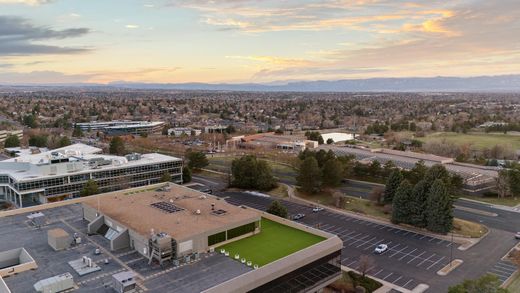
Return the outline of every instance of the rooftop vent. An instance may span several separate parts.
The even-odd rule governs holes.
[[[216,209],[218,210],[213,210],[211,213],[214,215],[219,216],[223,215],[227,213],[227,211],[222,209]]]

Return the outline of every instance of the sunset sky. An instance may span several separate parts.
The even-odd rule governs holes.
[[[479,1],[471,0],[436,1],[360,0],[301,1],[283,0],[272,1],[248,0],[209,1],[189,0],[142,1],[136,0],[0,0],[0,83],[53,83],[88,82],[105,83],[115,81],[154,82],[264,82],[294,80],[329,80],[375,77],[447,76],[464,76],[510,74],[520,74],[520,0]]]

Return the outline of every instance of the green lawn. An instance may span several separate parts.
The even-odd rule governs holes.
[[[230,257],[234,257],[238,253],[240,258],[244,258],[248,261],[251,261],[259,266],[262,266],[322,241],[325,238],[275,222],[268,219],[262,218],[261,223],[261,233],[239,240],[230,243],[217,248],[216,251],[223,249],[230,252]]]
[[[520,135],[513,135],[497,133],[470,133],[466,134],[450,132],[437,132],[428,135],[425,137],[420,137],[416,139],[425,142],[445,139],[449,142],[452,142],[456,144],[471,144],[480,149],[485,148],[490,148],[496,145],[501,145],[510,144],[515,150],[520,148]]]

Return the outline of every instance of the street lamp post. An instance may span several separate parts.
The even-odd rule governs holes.
[[[450,269],[452,265],[453,255],[453,232],[451,232],[451,237],[450,252]]]

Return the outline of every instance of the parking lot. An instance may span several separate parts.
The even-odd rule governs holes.
[[[326,210],[314,213],[310,206],[284,200],[280,201],[287,207],[290,217],[300,213],[306,216],[298,222],[338,235],[344,241],[344,247],[342,251],[342,264],[348,267],[359,270],[360,255],[370,255],[374,260],[374,265],[368,269],[367,274],[410,290],[422,283],[428,284],[431,288],[427,292],[445,292],[449,286],[459,283],[468,278],[468,274],[477,277],[487,273],[496,274],[502,282],[509,278],[516,270],[513,264],[499,259],[516,243],[510,232],[494,230],[480,243],[468,251],[457,250],[458,244],[442,239],[366,220],[356,217]],[[227,192],[222,194],[228,202],[237,205],[245,205],[264,211],[271,204],[272,198],[238,192]],[[440,276],[435,273],[449,263],[451,252],[453,259],[464,259],[463,265],[446,276]],[[380,255],[374,254],[375,247],[382,243],[388,245],[388,250]]]

